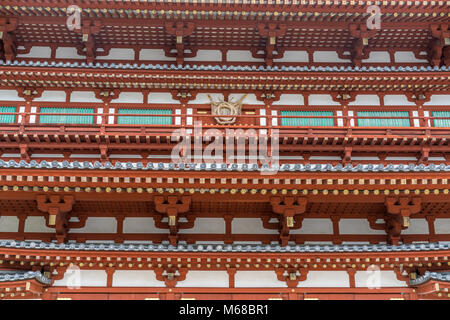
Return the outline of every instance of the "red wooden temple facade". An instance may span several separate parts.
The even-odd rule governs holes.
[[[0,299],[450,299],[450,148],[450,38],[448,1],[275,1],[231,0],[205,1],[2,0],[0,8],[0,226]],[[368,24],[372,18],[379,18],[381,26],[375,29]]]

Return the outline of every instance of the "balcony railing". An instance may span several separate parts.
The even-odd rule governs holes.
[[[309,134],[339,134],[351,130],[352,134],[397,134],[401,135],[428,134],[450,135],[450,106],[433,106],[419,113],[417,108],[408,108],[404,106],[392,107],[368,107],[364,106],[352,107],[344,114],[341,108],[302,106],[293,111],[291,106],[284,111],[282,106],[272,109],[256,106],[249,111],[244,109],[233,124],[221,125],[204,105],[183,110],[163,105],[157,108],[147,108],[141,105],[136,106],[90,107],[85,104],[56,105],[31,107],[31,111],[24,111],[25,107],[18,105],[12,106],[4,104],[0,109],[0,130],[5,133],[11,132],[36,133],[82,133],[153,134],[163,134],[170,135],[175,129],[186,128],[186,134],[191,134],[201,125],[203,130],[210,129],[249,129],[270,131],[277,129],[280,135],[291,136]]]

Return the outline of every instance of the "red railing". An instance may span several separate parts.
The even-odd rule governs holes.
[[[433,111],[450,111],[450,106],[433,106],[421,116],[413,115],[415,108],[407,109],[403,106],[378,108],[361,106],[348,108],[353,115],[349,114],[337,115],[337,111],[343,111],[339,108],[335,108],[332,116],[311,115],[305,116],[272,114],[273,110],[258,106],[248,110],[243,109],[243,114],[236,116],[236,121],[232,124],[217,124],[216,115],[206,114],[205,106],[192,106],[192,113],[183,112],[175,107],[163,105],[153,106],[154,109],[171,109],[173,114],[125,114],[116,112],[121,108],[128,109],[147,109],[141,105],[127,105],[119,104],[107,107],[98,103],[90,106],[86,103],[57,104],[53,103],[46,104],[40,103],[33,112],[29,111],[21,112],[0,112],[0,131],[5,132],[56,132],[97,132],[110,133],[114,132],[135,134],[141,132],[146,134],[157,133],[170,133],[177,129],[183,128],[192,130],[199,129],[199,123],[203,129],[238,129],[273,130],[278,129],[280,133],[288,135],[295,134],[328,132],[332,135],[337,130],[350,130],[354,133],[374,132],[384,133],[388,131],[403,134],[423,132],[445,134],[450,134],[450,117],[431,117]],[[67,123],[63,121],[56,123],[42,123],[40,116],[63,116],[92,117],[92,123]],[[357,121],[362,119],[409,120],[409,126],[359,126]],[[309,125],[300,126],[286,125],[281,125],[282,119],[308,119],[312,122],[322,119],[332,119],[333,126]],[[39,111],[42,106],[77,108],[94,108],[94,113],[44,113]],[[123,117],[123,119],[152,117],[152,119],[161,117],[171,119],[170,124],[145,123],[141,124],[118,124],[119,117]],[[358,116],[356,112],[368,110],[375,111],[408,110],[410,116]],[[310,106],[299,106],[299,110],[312,111],[320,110],[324,107]],[[436,120],[449,122],[448,127],[436,126]],[[16,103],[0,103],[4,106],[15,106],[17,111],[20,105]],[[4,121],[7,115],[14,115],[14,122]],[[264,109],[267,114],[257,114],[260,109]],[[276,110],[283,110],[279,105]],[[326,110],[332,110],[329,106]]]

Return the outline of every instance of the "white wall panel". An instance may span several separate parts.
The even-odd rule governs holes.
[[[85,227],[77,229],[73,229],[71,230],[72,232],[81,233],[115,233],[116,231],[116,227],[117,223],[116,219],[112,218],[89,217],[86,222],[86,223]]]
[[[156,228],[154,222],[153,218],[125,218],[123,224],[123,232],[126,233],[150,233],[168,231],[165,229]]]
[[[229,284],[228,279],[228,273],[225,271],[189,271],[186,276],[185,280],[177,283],[177,287],[228,287]]]
[[[309,219],[309,218],[303,220],[302,227],[301,229],[293,230],[291,230],[290,234],[333,234],[333,230],[332,221],[329,219]]]
[[[43,232],[54,233],[56,229],[46,227],[45,222],[46,224],[45,217],[35,216],[31,216],[26,218],[25,225],[24,231],[27,232]]]
[[[276,234],[279,232],[276,230],[272,230],[264,229],[263,226],[261,219],[247,218],[234,218],[232,221],[232,231],[233,233],[244,234],[258,234],[263,233],[272,234]]]
[[[78,55],[77,50],[76,48],[72,47],[58,47],[56,51],[56,58],[59,59],[86,59],[86,57],[81,55]]]
[[[287,287],[286,283],[278,280],[275,271],[237,271],[235,275],[235,287]]]
[[[374,52],[370,52],[369,58],[363,60],[363,63],[390,63],[390,56],[389,52],[378,52],[372,51]]]
[[[33,46],[28,54],[18,54],[17,57],[20,58],[50,58],[51,56],[51,48],[49,47],[37,46]]]
[[[357,95],[355,101],[354,101],[348,104],[351,105],[365,105],[367,106],[380,105],[380,100],[378,96],[376,95]]]
[[[225,223],[224,219],[220,218],[197,218],[195,221],[194,227],[191,229],[181,229],[180,228],[179,233],[224,233],[225,231]]]
[[[72,92],[70,99],[71,102],[102,102],[102,100],[98,99],[95,97],[95,93],[91,91],[76,91]]]
[[[0,232],[18,232],[19,220],[17,217],[13,216],[0,216]]]
[[[185,61],[221,61],[222,59],[222,55],[220,51],[218,50],[198,50],[196,57],[190,58],[185,58]]]
[[[428,223],[425,219],[410,219],[410,226],[406,229],[402,231],[402,234],[429,234]]]
[[[367,220],[359,219],[341,219],[339,222],[339,229],[341,234],[385,234],[385,230],[375,230],[371,229],[368,221]]]
[[[313,94],[309,96],[309,104],[312,105],[339,105],[340,107],[340,103],[333,101],[331,96],[326,94]]]
[[[65,102],[66,100],[66,92],[64,91],[44,91],[42,94],[42,96],[33,100],[33,102],[45,101],[58,102]]]
[[[299,282],[298,287],[349,287],[348,273],[345,271],[310,271],[307,276],[307,280]]]
[[[283,94],[280,96],[280,100],[273,103],[272,105],[304,105],[304,99],[303,95],[299,94]]]
[[[435,230],[436,234],[450,234],[450,219],[436,219],[434,224],[435,226]]]
[[[425,62],[426,64],[427,60],[425,59],[417,59],[414,54],[413,52],[396,52],[395,55],[395,62],[400,63],[410,63]]]
[[[379,273],[376,271],[357,271],[355,275],[355,287],[378,287],[382,288],[383,287],[403,287],[407,286],[406,282],[397,280],[396,276],[394,271],[381,271],[380,269]]]
[[[114,272],[113,279],[113,287],[164,287],[165,283],[156,279],[155,271],[150,270],[119,270]]]
[[[314,62],[352,62],[348,59],[343,59],[339,58],[337,52],[331,51],[315,51],[314,54]]]
[[[77,270],[76,272],[72,271],[66,271],[63,279],[54,281],[54,286],[66,286],[75,287],[79,285],[81,287],[89,287],[87,286],[99,287],[106,286],[107,282],[107,273],[103,270]]]
[[[305,51],[285,51],[283,58],[278,59],[274,59],[274,62],[305,62],[305,63],[309,62],[308,55],[309,54]]]
[[[25,101],[24,98],[18,96],[18,92],[15,90],[0,90],[0,100],[13,101]]]

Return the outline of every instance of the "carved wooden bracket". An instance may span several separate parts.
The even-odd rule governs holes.
[[[184,64],[184,57],[195,57],[197,53],[197,49],[191,47],[187,48],[183,41],[183,37],[189,36],[194,32],[195,28],[195,24],[192,22],[185,22],[179,21],[177,22],[167,22],[165,25],[166,31],[167,33],[176,37],[176,45],[175,47],[176,53],[172,53],[172,49],[165,49],[166,56],[172,57],[176,57],[177,64]],[[186,53],[186,49],[190,51]]]
[[[394,267],[394,271],[396,275],[397,280],[402,281],[409,281],[409,274],[405,276],[403,273],[405,270],[405,269],[398,267]]]
[[[427,92],[406,92],[405,95],[406,96],[408,101],[415,103],[417,105],[422,105],[425,103],[430,101],[432,94],[433,93]]]
[[[17,40],[15,34],[13,33],[17,28],[18,24],[18,20],[13,18],[0,18],[0,40],[2,40],[2,45],[0,45],[0,58],[6,61],[14,61],[18,52],[17,47]]]
[[[286,283],[289,288],[293,288],[297,287],[299,282],[301,281],[305,281],[307,278],[308,272],[309,270],[305,268],[296,269],[292,268],[285,269],[281,268],[278,268],[275,270],[277,277],[278,280]]]
[[[364,23],[358,25],[356,24],[351,24],[349,27],[349,31],[352,37],[357,38],[353,42],[352,48],[350,50],[350,55],[345,58],[350,58],[355,66],[361,67],[363,59],[369,58],[369,52],[366,46],[368,45],[369,39],[373,37],[377,33],[377,29],[368,30],[367,25]]]
[[[280,220],[279,228],[280,236],[280,241],[283,246],[287,246],[289,239],[289,232],[291,228],[295,226],[294,220],[294,216],[305,212],[306,209],[307,199],[302,197],[283,196],[285,197],[272,197],[271,200],[272,210],[273,212],[282,216]]]
[[[433,37],[428,47],[428,53],[427,57],[429,61],[432,66],[440,66],[442,62],[448,66],[449,59],[450,59],[448,46],[450,46],[450,35],[449,24],[434,24],[430,25],[430,30]]]
[[[103,101],[105,103],[110,103],[113,99],[117,99],[119,97],[120,91],[119,89],[96,89],[94,90],[95,96],[96,98]]]
[[[285,24],[269,23],[258,23],[258,29],[260,36],[268,38],[266,39],[265,54],[259,54],[257,49],[252,49],[252,53],[253,57],[258,58],[265,58],[266,65],[271,66],[273,65],[273,60],[276,59],[282,58],[284,54],[284,49],[278,47],[276,43],[276,38],[280,37],[285,35],[287,29]]]
[[[279,100],[281,96],[281,92],[273,91],[256,91],[255,94],[256,98],[260,101],[264,102],[266,105],[270,105]]]
[[[104,56],[109,55],[110,47],[103,47],[103,52],[98,52],[99,47],[94,36],[99,33],[102,27],[101,21],[97,20],[89,20],[83,19],[81,29],[75,29],[75,32],[82,34],[82,40],[83,44],[77,48],[78,55],[85,55],[87,63],[93,63],[97,56]]]
[[[56,275],[55,273],[54,275],[52,271],[51,277],[51,285],[55,284],[54,283],[54,281],[61,280],[63,279],[67,269],[67,266],[57,266],[53,271],[56,271]]]
[[[23,87],[21,88],[17,88],[18,96],[24,99],[28,102],[30,102],[37,98],[41,97],[43,92],[44,92],[44,88],[35,88],[27,87]]]
[[[164,281],[167,287],[172,288],[176,286],[177,282],[185,280],[188,270],[187,268],[181,268],[177,269],[172,267],[170,268],[156,268],[154,271],[156,275],[156,279],[160,281]]]
[[[342,157],[342,161],[343,165],[347,165],[348,164],[351,162],[352,148],[351,146],[345,146],[344,149]]]
[[[38,210],[49,214],[46,218],[46,226],[55,228],[56,233],[56,237],[59,243],[63,243],[65,239],[69,230],[69,217],[67,213],[71,211],[73,207],[74,201],[74,197],[69,195],[68,196],[50,195],[51,196],[43,195],[37,195],[36,198],[37,206]]]
[[[177,196],[154,196],[155,210],[158,212],[167,215],[169,219],[168,226],[170,230],[169,238],[171,245],[176,245],[178,240],[178,231],[179,227],[178,216],[181,213],[185,213],[189,211],[191,202],[191,196]]]
[[[192,90],[172,90],[171,93],[173,99],[176,100],[180,101],[180,103],[185,104],[192,100],[195,100],[198,93],[198,91]]]
[[[341,104],[342,105],[343,105],[347,104],[356,100],[357,92],[331,92],[330,94],[332,98],[332,100]]]
[[[388,197],[385,199],[385,203],[387,214],[385,217],[385,229],[388,236],[388,241],[389,243],[397,245],[400,239],[401,231],[408,228],[410,224],[410,215],[416,214],[420,212],[422,207],[422,198],[418,197],[404,196],[398,197]]]

